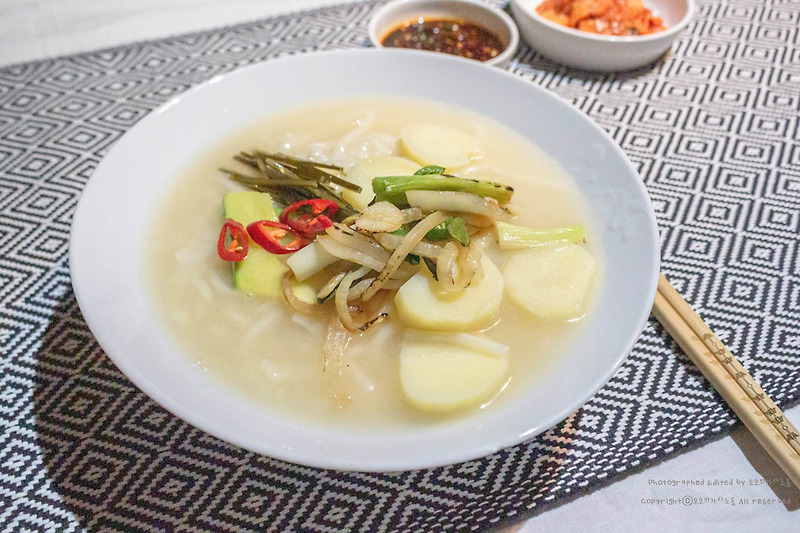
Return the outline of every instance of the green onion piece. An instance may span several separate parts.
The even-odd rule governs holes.
[[[465,247],[469,245],[470,236],[464,218],[449,216],[446,220],[426,233],[425,240],[437,242],[453,238]]]
[[[444,167],[433,165],[429,165],[424,167],[423,167],[416,171],[414,175],[440,175],[444,173],[445,169]]]
[[[420,262],[420,256],[413,254],[407,254],[405,260],[412,265],[417,266]],[[400,228],[390,233],[396,235],[404,236],[408,234],[408,230],[404,228]]]
[[[554,241],[566,241],[576,243],[585,241],[585,234],[583,225],[577,225],[545,230],[537,230],[504,222],[498,221],[495,224],[498,237],[498,243],[500,248],[505,250],[526,248]]]
[[[428,231],[425,237],[426,240],[436,242],[443,241],[450,238],[450,234],[449,233],[446,226],[446,221],[453,217],[449,217],[445,221]]]
[[[467,192],[483,197],[494,198],[501,206],[509,203],[513,194],[513,187],[487,181],[467,179],[450,176],[414,175],[412,176],[401,176],[377,177],[372,180],[372,188],[376,196],[375,201],[388,201],[400,207],[408,205],[405,193],[411,190],[423,190],[446,191]]]
[[[438,278],[436,262],[432,259],[426,257],[422,258],[425,265],[431,274],[434,280],[438,281]]]
[[[444,222],[448,233],[464,247],[469,246],[470,236],[464,219],[460,217],[448,217],[450,218]]]

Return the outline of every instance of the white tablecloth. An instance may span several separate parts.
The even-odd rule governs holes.
[[[544,512],[511,529],[522,532],[563,531],[575,532],[704,531],[722,530],[727,527],[749,532],[800,531],[800,490],[789,484],[788,479],[743,427],[731,435],[627,477],[608,486]],[[234,0],[223,2],[208,0],[117,0],[113,2],[93,0],[7,0],[0,4],[0,66],[206,29],[263,18],[282,13],[337,3],[341,0]],[[800,420],[800,406],[786,412],[790,420]]]

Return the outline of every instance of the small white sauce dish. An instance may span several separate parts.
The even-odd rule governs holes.
[[[644,5],[656,15],[662,18],[667,30],[646,35],[624,36],[612,36],[589,33],[557,24],[541,16],[536,9],[543,0],[511,0],[511,9],[523,38],[533,50],[554,61],[567,66],[591,71],[614,72],[632,70],[651,64],[666,52],[691,20],[695,7],[694,0],[645,0]]]
[[[517,50],[519,43],[519,31],[511,16],[499,9],[476,0],[399,0],[386,4],[375,13],[368,26],[369,38],[374,47],[383,48],[382,43],[386,36],[401,25],[406,24],[421,18],[430,19],[461,19],[478,25],[496,35],[504,46],[503,51],[493,58],[484,62],[484,64],[501,67],[506,66]]]

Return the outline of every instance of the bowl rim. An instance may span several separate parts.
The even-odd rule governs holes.
[[[387,29],[383,27],[378,27],[377,22],[380,17],[408,5],[419,5],[422,10],[433,10],[444,4],[462,4],[476,7],[495,17],[506,27],[509,33],[509,41],[503,51],[495,57],[481,63],[488,65],[500,65],[509,61],[519,47],[520,37],[519,29],[515,21],[509,14],[493,5],[477,0],[394,0],[385,4],[373,13],[368,24],[368,37],[373,46],[380,49],[385,48],[381,42],[382,31]],[[480,24],[481,20],[473,21]]]
[[[684,30],[693,16],[696,8],[694,0],[684,0],[686,4],[686,11],[681,19],[673,25],[662,31],[646,35],[624,36],[615,36],[586,32],[558,24],[540,15],[535,9],[542,1],[532,2],[528,0],[511,0],[511,5],[534,22],[543,25],[548,28],[566,35],[598,43],[643,43],[670,39]]]

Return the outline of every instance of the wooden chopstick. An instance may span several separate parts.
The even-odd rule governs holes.
[[[660,274],[653,310],[653,314],[757,439],[762,446],[796,485],[800,489],[800,433],[791,423],[735,357],[724,345],[671,284],[664,275]]]

